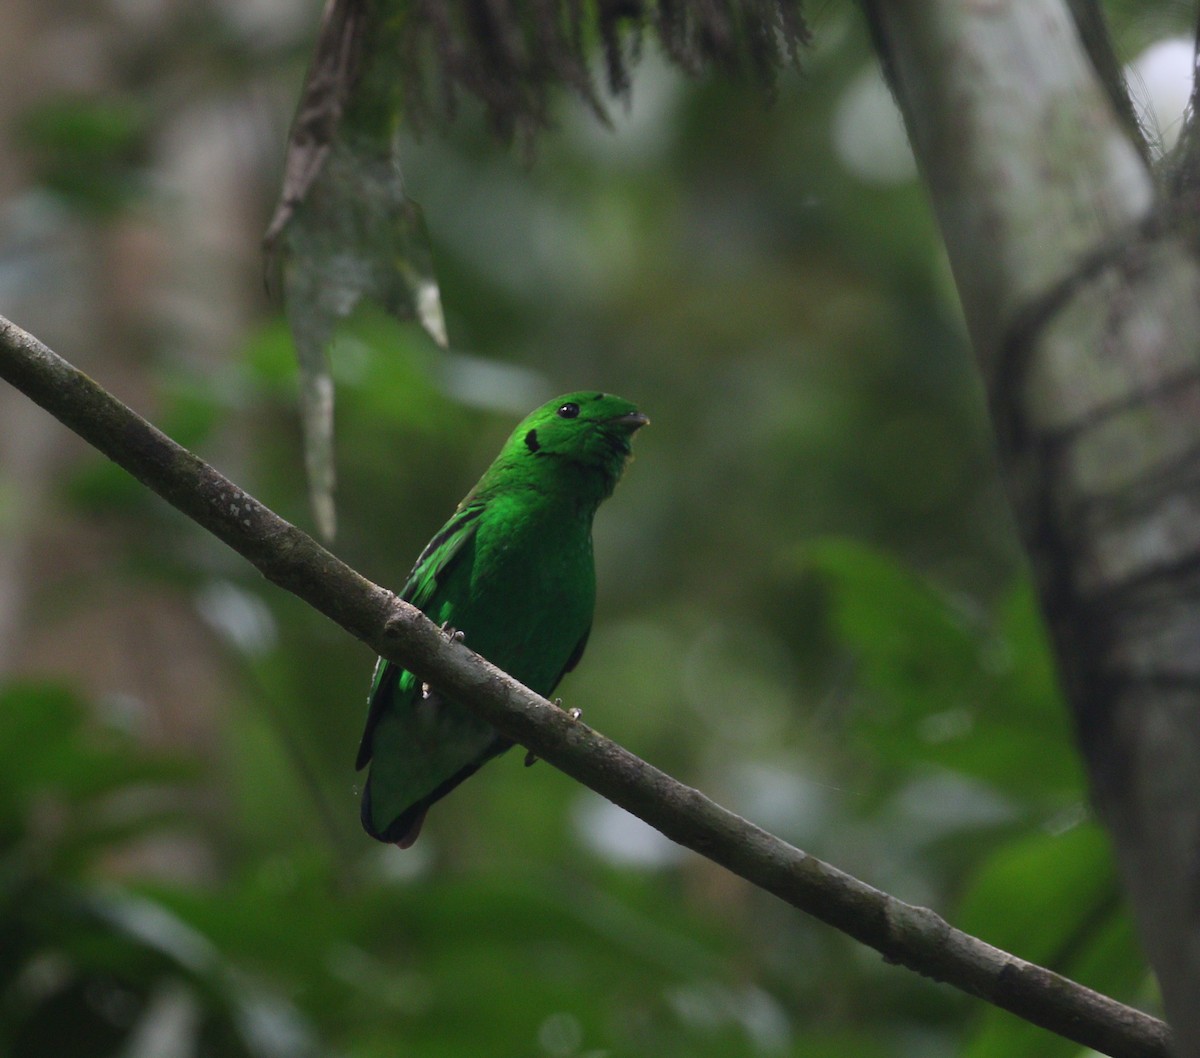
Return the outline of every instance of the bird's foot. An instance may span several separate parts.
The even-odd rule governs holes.
[[[465,639],[465,632],[451,627],[448,620],[440,625],[441,630],[446,636],[450,640],[454,642],[463,642]]]
[[[564,709],[562,698],[555,698],[552,703],[554,706],[567,713],[571,720],[578,720],[582,715],[582,709],[575,707],[568,709]],[[524,765],[528,767],[532,766],[539,759],[533,751],[528,750],[524,759]]]
[[[557,697],[553,702],[554,705],[567,713],[572,720],[577,720],[581,718],[583,709],[576,707],[569,709],[564,709],[562,699]]]
[[[582,715],[582,710],[578,708],[564,709],[562,698],[554,698],[552,704],[566,713],[573,720],[578,720]],[[524,759],[524,765],[528,767],[532,766],[539,759],[533,751],[528,750]]]

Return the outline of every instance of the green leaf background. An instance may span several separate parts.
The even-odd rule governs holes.
[[[1048,649],[996,473],[985,409],[933,223],[916,181],[869,182],[835,148],[840,108],[872,59],[851,10],[809,11],[817,41],[802,74],[783,75],[771,106],[752,83],[680,76],[648,45],[611,133],[565,96],[531,163],[495,144],[469,101],[449,133],[400,131],[406,193],[423,208],[451,343],[448,352],[368,299],[333,327],[328,362],[337,393],[338,553],[377,582],[394,586],[524,412],[553,393],[590,385],[633,398],[651,417],[628,475],[595,526],[600,603],[588,655],[560,692],[602,732],[804,848],[995,943],[1132,1003],[1156,1007],[1102,833],[1092,819]],[[644,829],[543,763],[528,770],[510,753],[440,804],[410,853],[375,845],[360,832],[354,759],[372,659],[362,647],[258,575],[9,393],[0,398],[0,1055],[79,1056],[722,1056],[1047,1056],[1077,1049],[880,959]],[[279,306],[263,293],[259,242],[276,192],[285,133],[319,13],[177,3],[152,20],[127,5],[63,16],[97,61],[86,85],[55,65],[29,72],[61,27],[0,13],[26,59],[0,74],[10,161],[0,161],[0,307],[288,518],[309,527],[293,342]],[[1176,7],[1112,5],[1122,57],[1183,26]]]

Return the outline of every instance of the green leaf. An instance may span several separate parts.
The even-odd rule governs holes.
[[[805,558],[827,585],[830,616],[835,635],[857,662],[859,680],[871,696],[851,713],[851,729],[879,758],[901,764],[915,759],[935,764],[984,781],[1026,802],[1050,796],[1056,808],[1078,797],[1083,783],[1031,588],[1024,581],[1002,602],[995,620],[951,598],[895,560],[862,544],[826,539],[807,548]]]
[[[72,873],[95,855],[174,820],[173,813],[163,808],[162,798],[146,796],[147,788],[172,786],[190,779],[197,773],[195,763],[145,751],[126,733],[90,723],[84,704],[67,688],[53,685],[15,682],[0,688],[0,835],[11,835],[14,847],[24,835],[37,843],[65,871]],[[136,789],[142,796],[123,802],[123,794]]]
[[[102,219],[116,215],[141,188],[133,160],[144,133],[145,118],[139,107],[121,100],[60,97],[26,110],[18,124],[18,139],[34,154],[40,182],[66,203],[86,215]]]
[[[1131,918],[1120,894],[1107,838],[1096,824],[1088,822],[1060,834],[1038,833],[1007,844],[986,862],[964,894],[955,920],[961,928],[1018,956],[1053,969],[1113,997],[1129,1002],[1136,999],[1148,973],[1134,937]],[[991,1007],[982,1014],[980,1026],[966,1051],[967,1058],[1042,1058],[1078,1054],[1078,1046]]]
[[[1097,916],[1115,913],[1121,906],[1108,841],[1098,827],[1089,821],[1059,834],[1036,833],[1005,845],[981,868],[961,899],[955,921],[961,928],[1021,957],[1050,966],[1064,967],[1084,932]]]

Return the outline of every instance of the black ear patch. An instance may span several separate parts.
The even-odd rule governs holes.
[[[537,452],[541,447],[538,440],[536,429],[531,429],[525,436],[524,443],[531,452]]]

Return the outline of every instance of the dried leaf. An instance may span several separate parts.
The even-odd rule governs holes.
[[[267,236],[268,248],[281,254],[285,309],[296,347],[301,379],[300,394],[310,498],[319,532],[330,540],[336,531],[334,438],[333,433],[334,387],[329,365],[330,346],[338,321],[349,315],[363,298],[369,298],[400,320],[417,320],[442,347],[448,340],[422,212],[405,194],[393,129],[396,105],[393,89],[378,90],[362,73],[362,51],[367,25],[362,0],[330,0],[323,19],[321,35],[289,142],[282,195]]]

